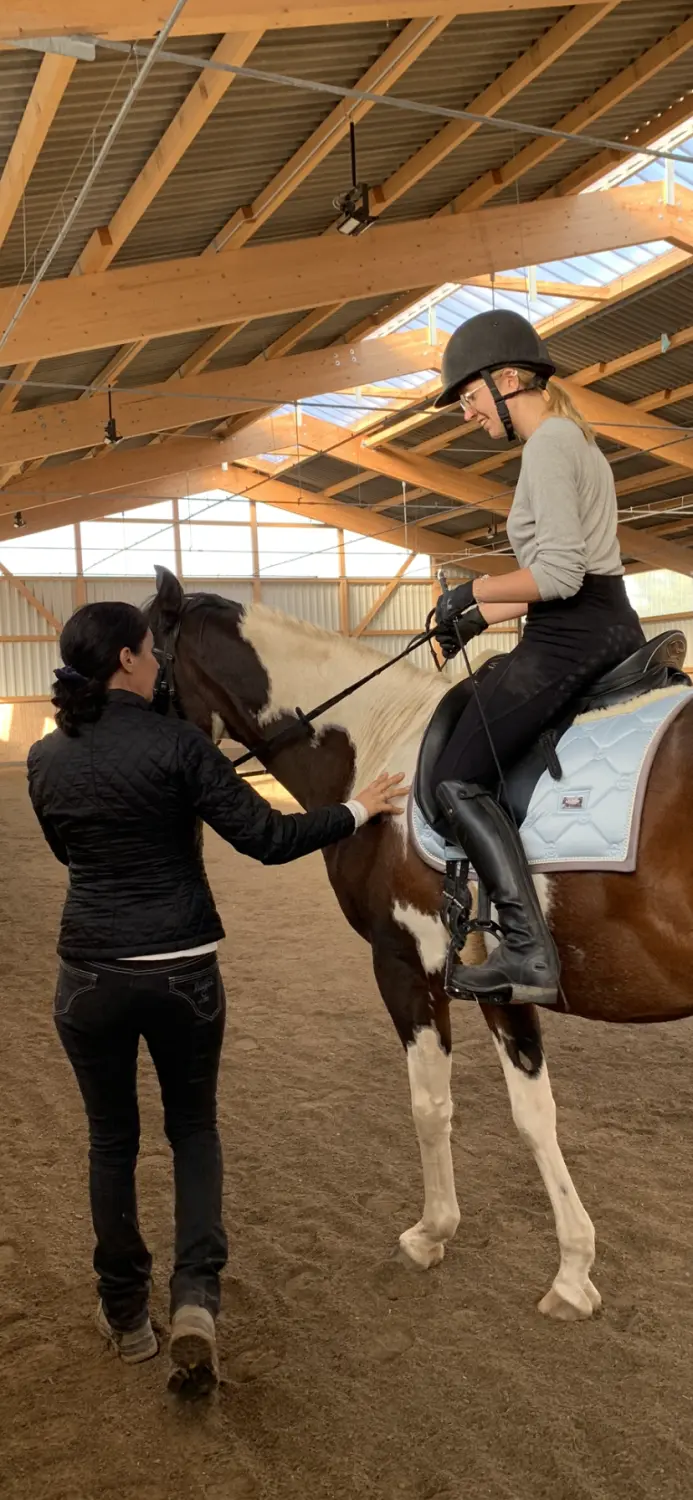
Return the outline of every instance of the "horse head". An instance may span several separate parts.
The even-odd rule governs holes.
[[[238,741],[268,766],[304,805],[345,792],[353,777],[354,753],[342,731],[330,728],[322,731],[318,743],[306,729],[294,707],[278,702],[273,691],[281,658],[292,655],[283,626],[290,622],[259,606],[248,607],[211,593],[186,594],[177,578],[166,567],[156,567],[156,594],[144,609],[162,662],[160,685],[167,694],[169,713],[174,710],[217,740],[222,737],[217,728],[218,719],[229,737]],[[262,616],[262,627],[258,633],[256,616]],[[250,628],[249,614],[253,614],[255,629]]]
[[[154,644],[162,658],[162,684],[168,687],[169,707],[211,735],[215,717],[221,720],[227,733],[248,747],[256,745],[263,738],[258,719],[269,698],[269,678],[255,651],[242,636],[243,606],[234,601],[206,593],[185,594],[179,581],[166,567],[156,567],[156,595],[144,609],[154,636]]]

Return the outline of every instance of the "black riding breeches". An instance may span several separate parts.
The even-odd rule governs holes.
[[[434,785],[446,780],[462,780],[493,789],[498,785],[498,772],[480,710],[481,706],[502,771],[506,769],[532,747],[541,733],[558,721],[569,706],[589,683],[618,664],[646,642],[638,617],[629,602],[622,577],[587,575],[578,594],[569,599],[530,604],[523,638],[509,656],[481,678],[435,768]]]

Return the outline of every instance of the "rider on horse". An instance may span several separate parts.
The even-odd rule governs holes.
[[[519,439],[523,446],[521,466],[506,531],[519,567],[501,575],[476,578],[440,596],[436,612],[444,654],[449,657],[489,626],[527,616],[521,643],[499,664],[481,678],[435,768],[436,797],[444,817],[467,854],[496,909],[503,940],[480,967],[455,966],[452,992],[480,1000],[507,999],[550,1005],[556,1002],[559,974],[557,954],[538,901],[517,829],[497,800],[498,775],[532,747],[541,733],[557,721],[584,686],[643,645],[644,635],[626,594],[617,531],[617,499],[612,471],[593,434],[561,387],[550,379],[556,370],[546,347],[530,323],[517,313],[498,309],[471,318],[451,335],[443,357],[440,408],[461,404],[467,420],[476,420],[491,438]]]

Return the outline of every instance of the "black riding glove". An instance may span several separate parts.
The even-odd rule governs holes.
[[[445,659],[449,660],[456,656],[460,649],[462,644],[466,644],[488,628],[488,624],[480,612],[479,607],[475,605],[467,610],[461,615],[455,616],[441,625],[437,632],[437,639]]]
[[[436,621],[438,625],[443,625],[450,621],[456,616],[470,609],[475,603],[472,581],[468,581],[440,594],[436,604]]]

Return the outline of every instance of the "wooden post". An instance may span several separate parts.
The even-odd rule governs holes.
[[[74,603],[76,609],[87,603],[86,586],[84,577],[81,529],[81,524],[77,521],[74,525],[74,540],[76,560],[76,574],[74,589]]]
[[[348,584],[346,572],[346,554],[343,528],[337,531],[338,540],[339,562],[339,605],[340,631],[344,636],[349,636],[349,603]]]
[[[179,502],[177,497],[174,497],[172,502],[173,506],[173,523],[174,545],[176,575],[181,583],[183,580],[183,568]]]
[[[431,555],[430,564],[430,571],[432,591],[432,603],[434,608],[442,591],[441,587],[437,574],[437,564],[435,559]],[[437,640],[433,640],[431,643],[433,653],[439,666],[442,667],[444,663],[444,658],[441,649]]]
[[[262,595],[260,565],[259,538],[257,516],[257,509],[255,500],[249,500],[250,512],[251,540],[253,573],[252,580],[252,587],[253,603],[261,603]]]

